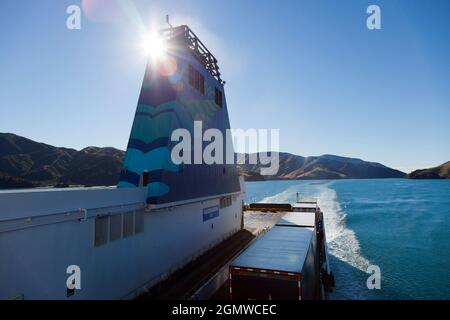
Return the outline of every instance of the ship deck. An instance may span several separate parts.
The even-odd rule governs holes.
[[[190,299],[191,297],[200,286],[208,281],[221,267],[224,264],[237,254],[247,244],[254,238],[253,234],[247,230],[243,229],[211,249],[181,269],[176,272],[166,280],[138,298],[142,300],[183,300]]]
[[[197,294],[201,294],[202,288],[215,277],[219,279],[222,272],[230,261],[249,245],[253,240],[257,238],[276,223],[287,212],[276,212],[244,211],[244,228],[229,238],[225,240],[197,258],[193,261],[179,270],[147,292],[138,297],[139,300],[168,300],[191,299]],[[209,297],[217,300],[217,296],[223,299],[229,298],[224,290],[227,284],[222,282]]]

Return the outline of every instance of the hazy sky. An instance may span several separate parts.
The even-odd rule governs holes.
[[[335,154],[379,162],[405,171],[437,165],[450,159],[450,1],[381,1],[377,0],[367,1],[265,1],[261,0],[217,1],[159,1],[149,0],[123,1],[115,7],[114,0],[85,0],[80,30],[67,30],[66,25],[66,9],[70,4],[83,5],[81,0],[2,0],[0,14],[0,132],[10,132],[53,145],[80,149],[90,145],[115,147],[125,149],[128,139],[145,67],[145,58],[138,46],[146,29],[164,27],[165,14],[170,13],[173,25],[188,24],[218,59],[226,85],[226,94],[232,128],[280,128],[280,150],[303,155]],[[366,9],[371,3],[381,6],[382,30],[368,30],[366,26]]]

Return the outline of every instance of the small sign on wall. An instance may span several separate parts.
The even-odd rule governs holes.
[[[214,206],[206,208],[203,209],[203,222],[204,222],[219,216],[219,206],[215,205],[217,206]]]

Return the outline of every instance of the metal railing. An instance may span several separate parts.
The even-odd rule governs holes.
[[[221,74],[219,71],[218,61],[217,60],[195,34],[187,25],[183,25],[171,28],[167,28],[160,31],[161,36],[169,43],[179,44],[183,45],[190,50],[193,55],[200,63],[204,65],[208,72],[218,80],[220,84],[224,84],[224,82],[221,78]]]

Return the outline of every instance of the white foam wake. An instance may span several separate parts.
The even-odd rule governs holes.
[[[346,214],[339,203],[337,199],[336,191],[331,188],[327,184],[322,186],[321,191],[318,197],[318,203],[324,214],[327,240],[330,253],[339,259],[346,262],[364,272],[367,272],[367,269],[370,263],[366,258],[361,255],[359,242],[354,231],[346,227]]]
[[[266,197],[259,202],[266,203],[278,203],[287,202],[289,203],[293,202],[292,198],[296,196],[296,186],[291,186],[282,192],[274,195]]]
[[[317,199],[320,207],[324,214],[327,240],[330,254],[360,270],[366,272],[370,262],[361,255],[359,242],[353,230],[346,227],[346,214],[339,203],[337,197],[336,191],[331,188],[329,182],[319,183],[315,182],[313,183],[304,183],[292,186],[281,192],[275,195],[264,198],[261,202],[269,203],[272,202],[295,202],[297,191],[303,196],[313,197]]]

